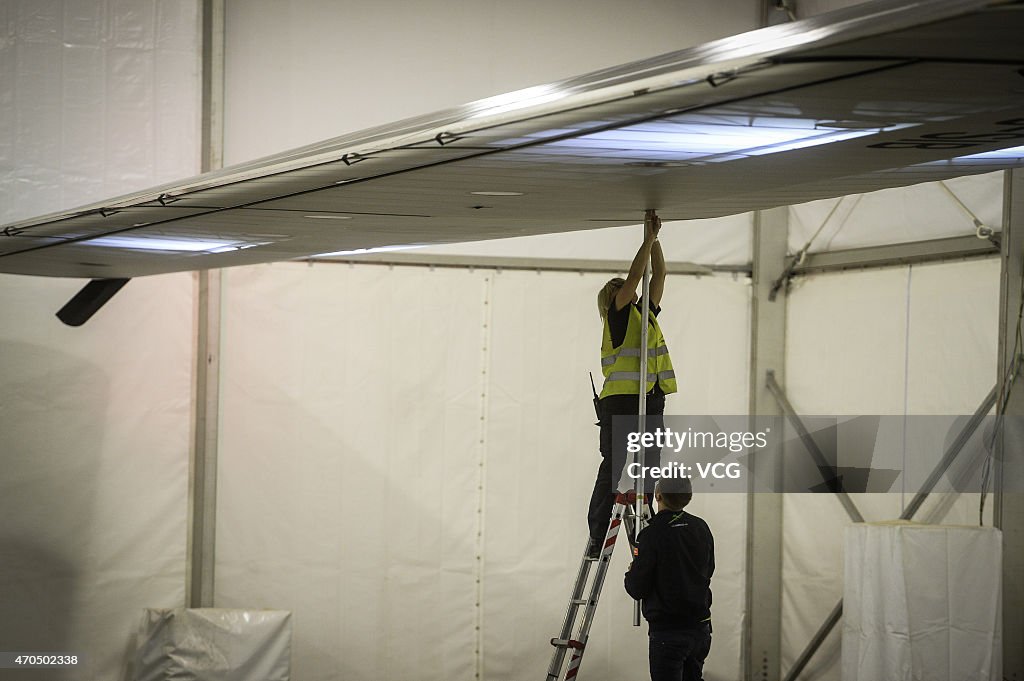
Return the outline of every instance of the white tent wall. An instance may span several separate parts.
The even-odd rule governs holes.
[[[801,204],[790,208],[789,252],[797,253],[811,240],[810,253],[920,241],[973,234],[977,231],[973,220],[977,219],[990,229],[1002,229],[1002,202],[1004,176],[1001,172],[952,179],[939,183],[929,183]]]
[[[992,259],[815,276],[801,279],[790,296],[787,335],[787,392],[795,409],[804,414],[840,414],[937,415],[973,413],[995,383],[1000,263]],[[787,495],[784,503],[783,630],[783,669],[789,668],[843,594],[843,527],[851,522],[836,499],[825,495]],[[896,519],[914,495],[908,494],[851,495],[867,521]],[[807,680],[839,681],[839,631],[837,627],[805,671]],[[964,494],[951,506],[943,522],[954,524],[977,524],[980,498],[975,494]],[[942,497],[938,496],[923,507],[917,518],[924,518]],[[991,514],[987,511],[986,524],[991,525]]]
[[[85,282],[4,275],[0,278],[0,456],[4,472],[0,480],[0,604],[0,642],[5,651],[65,651],[85,656],[82,667],[61,671],[60,679],[123,679],[143,606],[180,606],[184,592],[192,335],[192,280],[188,274],[133,281],[87,328],[66,328],[53,315]],[[0,0],[0,221],[6,222],[77,205],[193,174],[198,171],[199,29],[197,0],[77,1]],[[3,670],[3,678],[41,678],[38,671]]]
[[[67,328],[52,315],[75,292],[81,282],[9,276],[0,277],[0,312],[5,320],[0,336],[0,452],[5,474],[0,479],[0,603],[0,640],[7,651],[76,653],[85,657],[82,667],[60,671],[62,680],[121,679],[133,649],[143,607],[180,607],[184,598],[186,515],[190,399],[191,313],[192,283],[188,274],[136,282],[121,293],[124,304],[107,310],[84,329]],[[38,678],[38,671],[3,670],[3,678]]]
[[[697,1],[647,0],[625,4],[611,0],[597,0],[550,3],[539,0],[520,0],[516,2],[449,0],[411,3],[392,0],[368,3],[357,0],[226,0],[225,164],[236,163],[357,130],[687,47],[757,27],[761,8],[756,0]]]
[[[585,511],[599,460],[587,371],[598,373],[600,323],[593,300],[606,275],[285,263],[226,272],[224,340],[223,387],[216,600],[219,606],[294,609],[294,671],[297,678],[509,679],[543,677],[551,649],[546,640],[557,634],[586,536]],[[741,413],[744,409],[750,285],[741,278],[673,276],[669,280],[662,319],[683,387],[670,401],[669,412]],[[715,579],[716,645],[708,664],[708,679],[736,679],[743,603],[744,498],[723,494],[698,500],[693,506],[714,528],[719,567]],[[594,678],[620,677],[646,668],[646,628],[631,627],[632,605],[619,583],[628,559],[621,550],[612,567],[584,664]]]
[[[584,510],[598,462],[586,370],[598,372],[595,292],[607,275],[424,271],[398,268],[290,265],[226,272],[216,600],[219,605],[295,608],[295,674],[326,679],[333,675],[447,678],[518,678],[543,670],[562,616],[585,533]],[[758,3],[746,1],[682,6],[666,2],[573,4],[440,2],[411,4],[226,2],[225,162],[232,163],[375,124],[675,49],[756,26]],[[747,282],[707,278],[674,284],[684,299],[669,337],[687,359],[687,390],[669,410],[745,411],[749,291]],[[742,621],[743,499],[722,497],[696,504],[722,536],[716,589],[717,641],[709,669],[720,679],[736,678]],[[645,667],[644,630],[628,626],[633,611],[617,584],[623,564],[613,569],[587,666],[625,670]],[[697,238],[665,240],[669,259],[692,260],[702,253],[725,262],[746,262],[750,217],[715,220],[710,238],[697,224],[672,226]],[[638,229],[546,238],[519,254],[509,241],[498,246],[506,254],[628,259],[636,248]],[[366,478],[386,483],[377,514],[364,490]],[[331,541],[302,536],[302,528],[319,528]],[[282,330],[266,341],[278,351],[262,350],[267,329]],[[558,346],[537,356],[539,341]],[[373,433],[386,433],[382,445],[372,445]],[[415,580],[416,593],[400,587]]]
[[[6,223],[44,213],[54,212],[186,177],[198,171],[199,101],[199,0],[1,0],[0,5],[0,173],[0,222]]]
[[[216,604],[225,607],[271,607],[295,611],[293,665],[295,678],[472,678],[477,566],[475,545],[479,515],[480,408],[480,347],[483,281],[464,272],[415,272],[400,277],[385,268],[283,264],[226,271],[223,343],[230,350],[223,362]]]

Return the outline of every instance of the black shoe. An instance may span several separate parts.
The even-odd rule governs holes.
[[[601,538],[591,538],[587,547],[586,559],[596,560],[600,558],[602,550],[603,542]]]

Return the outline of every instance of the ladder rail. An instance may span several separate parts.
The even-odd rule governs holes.
[[[546,681],[575,681],[580,667],[605,581],[621,526],[628,523],[631,516],[634,492],[618,492],[599,557],[595,559],[589,558],[585,550],[575,585],[571,596],[560,636],[550,641],[555,649],[546,677]],[[590,564],[597,562],[587,599],[582,598],[590,571]],[[562,669],[566,653],[571,647],[573,651],[562,677]],[[580,611],[580,606],[584,606],[576,635],[571,635]]]
[[[587,544],[584,549],[584,557],[581,563],[574,587],[558,639],[564,641],[569,641],[582,599],[583,592],[585,588],[591,565],[594,561],[590,560],[587,556],[590,541],[588,536]],[[567,648],[560,645],[555,645],[555,640],[551,641],[556,648],[548,669],[547,680],[552,681],[558,679]]]

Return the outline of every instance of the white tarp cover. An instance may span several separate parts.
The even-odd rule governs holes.
[[[146,609],[139,631],[139,646],[136,652],[135,681],[286,681],[290,680],[291,613],[284,611],[205,608],[197,609],[178,608],[174,609]]]
[[[852,525],[846,529],[845,578],[842,649],[842,681],[979,681],[1002,679],[1001,604],[1002,539],[1000,530],[985,527],[931,526],[902,522]]]

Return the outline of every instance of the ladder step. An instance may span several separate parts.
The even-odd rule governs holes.
[[[580,650],[584,649],[584,644],[576,640],[570,639],[562,639],[552,638],[550,642],[554,647],[570,648]]]
[[[584,605],[590,602],[586,599],[576,599],[569,602],[573,603],[571,604],[578,605]]]

